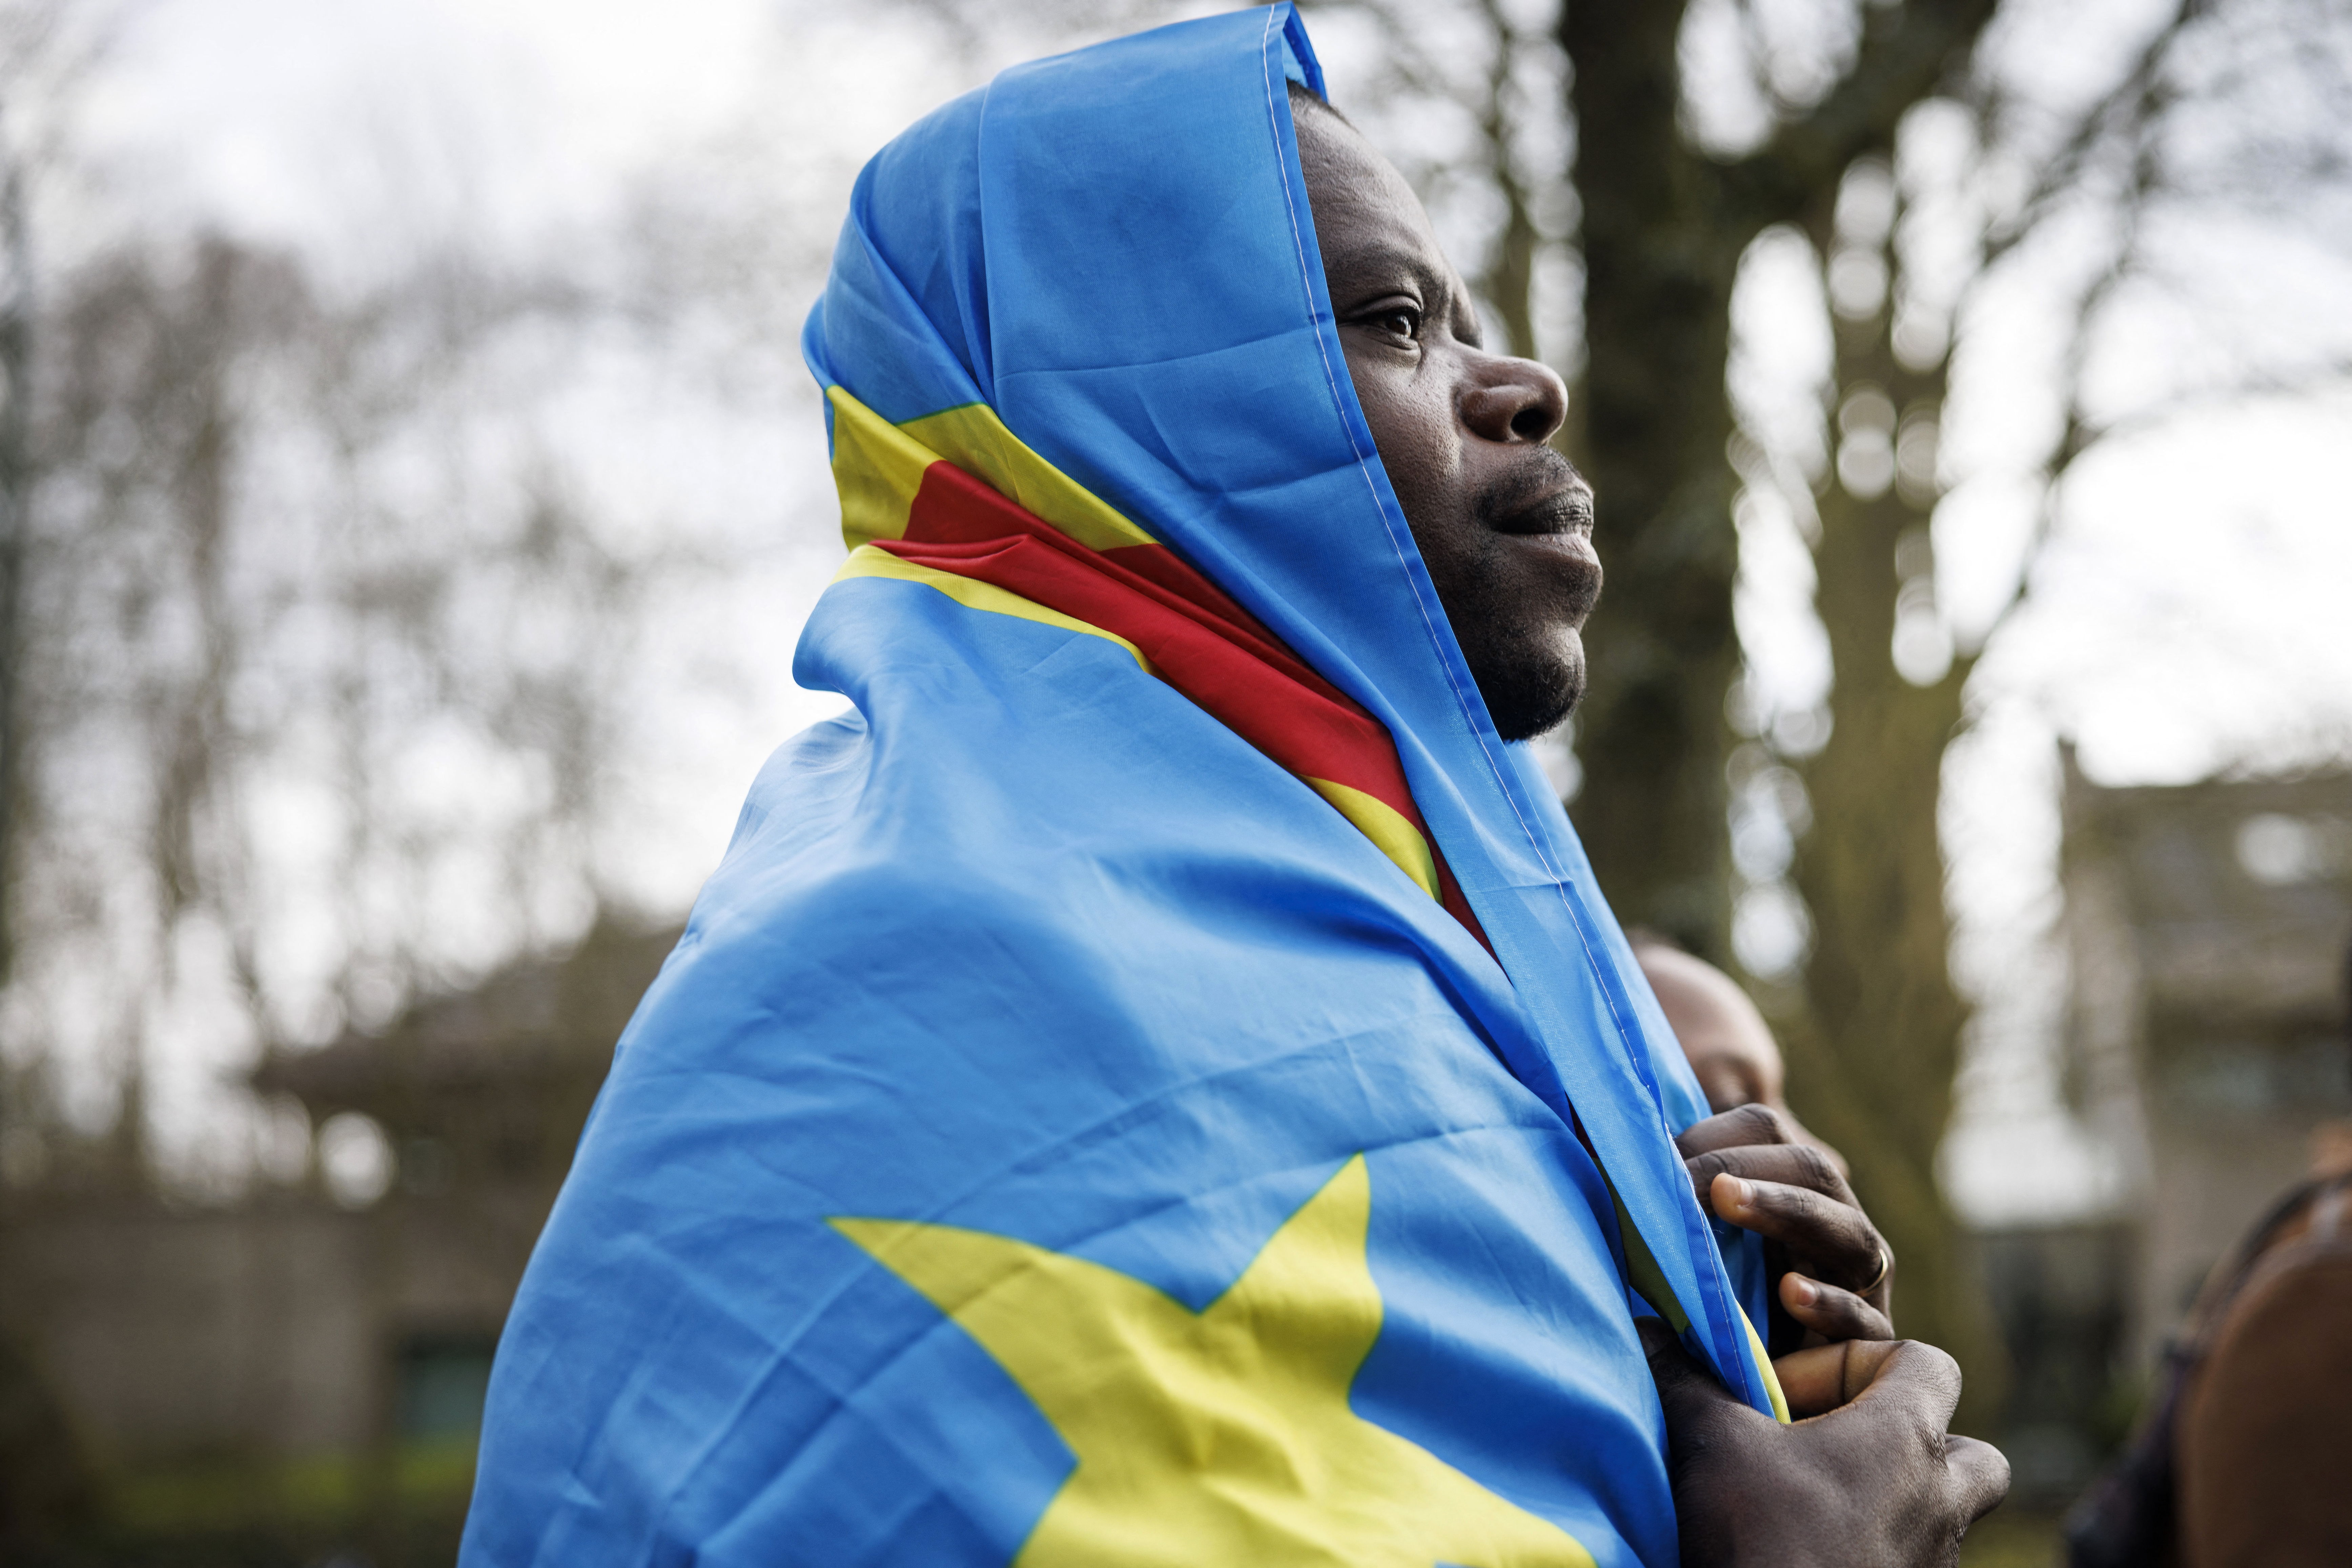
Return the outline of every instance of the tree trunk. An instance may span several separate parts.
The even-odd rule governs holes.
[[[1962,721],[1962,692],[1972,661],[1955,657],[1939,677],[1916,685],[1898,670],[1892,650],[1906,592],[1925,614],[1932,602],[1932,465],[1914,456],[1907,479],[1862,474],[1853,486],[1833,475],[1818,499],[1817,608],[1830,642],[1834,674],[1828,743],[1801,765],[1812,821],[1801,841],[1793,875],[1814,925],[1805,974],[1806,1015],[1783,1028],[1791,1099],[1812,1126],[1850,1159],[1854,1186],[1898,1260],[1898,1332],[1944,1346],[1969,1369],[1969,1414],[1995,1408],[2002,1369],[1978,1285],[1965,1275],[1955,1224],[1937,1187],[1933,1163],[1949,1114],[1965,1007],[1948,978],[1949,930],[1937,813],[1944,751]],[[1846,442],[1890,441],[1898,426],[1879,418],[1892,409],[1915,443],[1930,442],[1947,387],[1948,359],[1916,371],[1901,364],[1890,347],[1891,311],[1883,304],[1871,315],[1836,321],[1836,383]],[[1833,192],[1825,194],[1807,225],[1824,256],[1832,245]]]
[[[34,463],[31,435],[33,331],[32,258],[23,171],[16,157],[0,146],[0,985],[11,978],[16,956],[13,899],[17,807],[26,779],[20,689],[23,586]]]
[[[1591,676],[1576,737],[1586,771],[1573,811],[1600,884],[1625,923],[1656,927],[1701,956],[1727,964],[1729,867],[1724,766],[1729,742],[1723,701],[1739,664],[1731,604],[1737,558],[1725,444],[1733,425],[1726,389],[1730,286],[1749,228],[1727,225],[1712,166],[1683,140],[1678,121],[1680,3],[1566,5],[1559,37],[1571,63],[1586,284],[1583,452],[1578,454],[1598,496],[1597,541],[1606,571],[1605,592],[1586,637]]]

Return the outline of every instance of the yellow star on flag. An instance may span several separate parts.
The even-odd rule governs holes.
[[[1014,1568],[1196,1568],[1204,1563],[1375,1568],[1591,1568],[1592,1557],[1560,1528],[1506,1500],[1419,1446],[1354,1414],[1348,1391],[1379,1333],[1383,1307],[1366,1259],[1371,1194],[1367,1164],[1359,1155],[1279,1228],[1237,1281],[1200,1313],[1139,1280],[1093,1262],[983,1232],[911,1222],[837,1218],[833,1225],[931,1301],[982,1345],[1027,1394],[1076,1456],[1076,1462],[1015,1559]]]

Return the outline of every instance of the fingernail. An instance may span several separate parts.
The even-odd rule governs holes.
[[[1743,1178],[1732,1177],[1732,1204],[1734,1207],[1743,1209],[1750,1207],[1753,1202],[1754,1190],[1750,1183]]]
[[[1810,1281],[1801,1276],[1791,1274],[1785,1277],[1789,1285],[1787,1292],[1792,1306],[1810,1306],[1815,1302],[1819,1295],[1818,1288]]]

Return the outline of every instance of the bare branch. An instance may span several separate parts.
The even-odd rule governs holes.
[[[1720,178],[1726,199],[1735,204],[1748,233],[1799,217],[1807,204],[1834,185],[1846,166],[1865,153],[1888,152],[1902,116],[1960,68],[1994,12],[1996,0],[1913,0],[1896,8],[1867,7],[1863,43],[1854,67],[1809,114],[1787,120],[1761,149],[1722,168]]]
[[[2047,164],[2013,217],[1998,227],[1989,240],[1985,261],[1996,261],[2023,239],[2053,205],[2077,184],[2088,162],[2103,148],[2121,139],[2139,148],[2171,96],[2164,77],[2168,56],[2186,28],[2207,11],[2210,0],[2176,0],[2171,16],[2151,34],[2123,78],[2080,118],[2074,132]],[[1996,96],[1987,99],[1979,118],[1989,125],[2000,116],[2003,101]]]

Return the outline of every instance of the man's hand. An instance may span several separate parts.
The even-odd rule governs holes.
[[[1826,1155],[1794,1134],[1784,1118],[1764,1104],[1748,1104],[1696,1123],[1676,1140],[1702,1207],[1718,1218],[1767,1237],[1779,1304],[1796,1326],[1789,1332],[1768,1327],[1768,1342],[1776,1353],[1842,1340],[1891,1341],[1892,1254],[1858,1204],[1842,1171]]]
[[[1685,1353],[1670,1329],[1654,1318],[1638,1322],[1665,1416],[1671,1478],[1685,1568],[1950,1568],[1968,1526],[2003,1500],[2009,1488],[2009,1464],[1995,1448],[1945,1431],[1962,1383],[1957,1365],[1942,1352],[1915,1342],[1849,1342],[1802,1352],[1780,1364],[1792,1408],[1829,1410],[1785,1427],[1737,1399]]]

